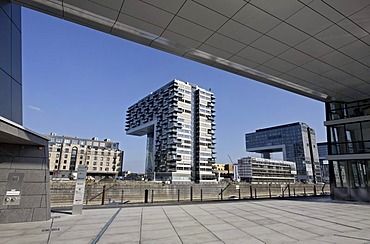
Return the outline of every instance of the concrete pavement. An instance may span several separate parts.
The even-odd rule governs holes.
[[[53,219],[46,222],[40,222],[0,225],[0,243],[142,243],[266,243],[370,243],[370,205],[350,202],[339,202],[321,198],[314,200],[297,200],[229,201],[214,203],[183,205],[176,205],[112,208],[84,210],[82,215],[76,216],[60,213],[52,213]]]

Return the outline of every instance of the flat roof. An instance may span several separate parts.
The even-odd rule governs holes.
[[[15,3],[104,32],[211,66],[321,101],[343,101],[347,102],[370,98],[370,22],[369,18],[370,2],[365,0],[340,1],[332,0],[312,1],[308,0],[294,1],[275,1],[271,0],[259,1],[232,0],[224,1],[198,0],[159,0],[153,1],[141,0],[91,1],[59,1],[15,0]]]
[[[253,134],[259,132],[273,130],[283,128],[294,126],[303,125],[305,125],[309,127],[307,124],[300,122],[297,122],[293,123],[281,125],[270,127],[259,129],[258,129],[254,132],[250,133],[246,133],[246,135]]]

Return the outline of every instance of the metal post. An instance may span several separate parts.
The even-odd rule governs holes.
[[[178,202],[180,202],[180,189],[178,189]]]
[[[272,198],[271,189],[271,184],[269,184],[269,189],[268,187],[269,193],[269,198]]]
[[[202,189],[200,189],[200,193],[201,201],[203,201],[203,193]]]
[[[239,201],[241,198],[241,189],[240,188],[238,189]]]
[[[290,186],[290,184],[288,184],[288,196],[291,197]]]
[[[296,194],[295,187],[293,187],[293,195],[295,198]]]
[[[151,195],[151,203],[155,202],[154,201],[154,191],[152,188]]]
[[[101,203],[101,205],[104,205],[105,199],[105,195],[106,187],[104,184],[103,189]]]
[[[144,203],[148,203],[148,197],[149,193],[148,189],[145,189],[144,199]]]
[[[257,190],[255,186],[254,190],[255,194],[255,198],[257,198]]]
[[[121,193],[121,203],[123,203],[124,190],[122,188]]]
[[[222,188],[220,193],[221,197],[221,200],[223,200],[223,190]]]
[[[89,197],[90,192],[88,187],[86,190],[86,197],[85,195],[86,201],[85,200],[86,204],[85,202],[86,206],[88,204],[88,200],[90,196]]]
[[[316,188],[316,184],[314,184],[313,189],[313,193],[315,197],[317,195]]]
[[[250,197],[252,200],[253,196],[253,190],[251,184],[250,186]]]
[[[190,201],[193,201],[193,186],[190,186]]]

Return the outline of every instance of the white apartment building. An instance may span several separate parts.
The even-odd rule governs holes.
[[[87,165],[87,175],[97,178],[101,178],[109,176],[114,177],[120,172],[122,171],[124,151],[119,150],[119,142],[111,142],[108,138],[102,141],[95,137],[91,139],[86,139],[68,136],[58,136],[54,133],[51,133],[49,143],[49,151],[50,173],[56,178],[70,178],[77,171],[78,165]]]
[[[128,108],[126,120],[126,132],[128,135],[147,136],[146,164],[145,167],[146,174],[149,180],[158,181],[191,182],[189,181],[202,182],[215,182],[215,176],[212,170],[212,165],[215,161],[215,125],[214,94],[193,84],[178,80],[174,80],[155,91],[135,104]]]
[[[250,157],[246,157],[238,160],[238,165],[237,170],[240,181],[249,182],[254,182],[277,183],[294,183],[296,179],[297,175],[296,165],[294,162],[278,160]]]

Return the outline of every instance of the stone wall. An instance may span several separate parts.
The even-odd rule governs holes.
[[[0,192],[1,196],[0,213],[0,223],[28,222],[31,221],[44,221],[50,219],[50,199],[48,159],[48,148],[39,146],[29,145],[5,144],[0,142]],[[20,191],[20,201],[18,205],[6,205],[6,193],[13,190]]]

